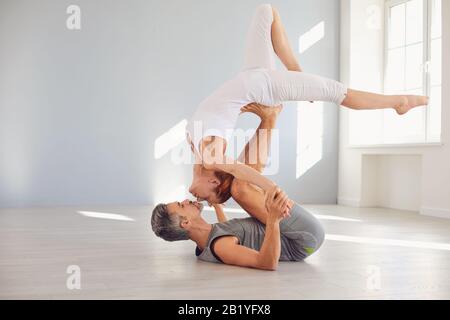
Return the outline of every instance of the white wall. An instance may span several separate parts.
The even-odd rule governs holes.
[[[450,1],[443,1],[443,53],[442,142],[443,146],[430,146],[383,148],[350,148],[349,143],[349,122],[350,112],[343,108],[340,112],[339,183],[338,200],[340,204],[355,206],[363,206],[371,204],[375,201],[378,205],[407,210],[417,208],[422,214],[440,216],[450,218],[450,64]],[[341,59],[341,79],[356,89],[363,89],[375,91],[381,91],[380,73],[374,66],[379,66],[383,58],[383,53],[379,50],[372,52],[373,44],[380,43],[384,34],[383,30],[371,30],[367,25],[365,19],[361,19],[366,12],[367,7],[374,4],[382,7],[384,0],[343,0],[341,8],[343,16],[351,17],[349,22],[344,20],[341,26],[341,54],[348,54],[350,59]],[[364,197],[364,193],[370,193],[370,187],[364,177],[370,177],[370,174],[364,174],[363,160],[365,155],[380,155],[377,159],[382,162],[378,163],[367,164],[368,168],[383,168],[384,172],[392,172],[381,180],[383,185],[389,185],[392,198],[402,199],[395,202],[383,200],[374,195]],[[419,181],[420,185],[419,201],[413,197],[417,193],[416,186],[411,186],[411,181]],[[399,157],[391,159],[384,157],[390,155],[408,155],[412,157]],[[369,81],[365,77],[375,79]],[[405,189],[410,191],[405,193]],[[363,54],[364,58],[360,59]]]
[[[251,19],[257,6],[265,2],[254,0],[239,1],[217,0],[76,0],[0,0],[0,207],[87,205],[148,205],[156,201],[184,199],[192,175],[191,166],[171,163],[170,153],[156,160],[154,156],[155,140],[192,115],[198,104],[224,82],[237,74],[243,65],[245,40]],[[338,107],[327,103],[323,117],[323,156],[306,174],[296,179],[297,103],[287,103],[279,119],[280,137],[280,170],[273,178],[297,202],[337,203]],[[299,57],[304,70],[335,79],[339,79],[339,14],[340,0],[305,0],[291,1],[277,0],[272,2],[279,9],[293,48],[297,50],[299,37],[323,21],[325,28],[325,37]],[[66,7],[75,3],[82,8],[82,28],[79,32],[66,29]],[[256,116],[245,115],[237,126],[256,128],[258,122]]]
[[[421,207],[421,191],[422,155],[363,155],[362,160],[362,185],[361,206],[368,207],[377,207],[398,208],[411,211],[420,211]]]

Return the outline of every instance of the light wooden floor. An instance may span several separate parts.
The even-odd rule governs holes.
[[[0,299],[45,299],[49,298],[76,299],[300,299],[450,299],[450,220],[420,216],[415,213],[381,209],[360,209],[337,206],[304,206],[320,217],[327,231],[327,241],[318,253],[302,263],[282,263],[277,272],[267,272],[199,262],[194,255],[194,244],[189,242],[173,244],[157,239],[149,229],[150,207],[20,209],[0,209]],[[67,275],[66,270],[69,265],[78,265],[81,269],[81,290],[69,291],[66,286]],[[85,216],[77,212],[81,210],[118,214],[134,219],[130,221],[103,219]],[[376,273],[379,272],[379,291],[367,284],[376,283]],[[229,214],[230,218],[243,216],[239,214]],[[213,212],[205,212],[205,216],[212,217]]]

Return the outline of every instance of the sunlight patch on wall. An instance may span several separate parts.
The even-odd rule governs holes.
[[[319,162],[323,156],[323,146],[324,124],[323,114],[324,112],[324,102],[316,102],[312,104],[308,102],[299,102],[297,112],[297,150],[296,173],[296,177],[297,179],[301,177]]]
[[[160,191],[155,194],[154,198],[154,202],[155,204],[164,203],[169,203],[177,201],[182,201],[186,199],[187,198],[189,198],[187,194],[188,192],[186,185],[182,184],[169,190],[165,189]]]
[[[323,21],[316,25],[308,31],[299,37],[299,53],[303,53],[315,45],[323,39],[325,35],[325,22]]]
[[[184,119],[160,136],[155,140],[154,149],[154,159],[160,159],[174,148],[184,141],[186,136],[185,131],[187,123],[187,119]]]

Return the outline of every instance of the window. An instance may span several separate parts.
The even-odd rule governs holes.
[[[442,16],[441,4],[442,0],[391,0],[386,2],[385,70],[384,77],[384,89],[386,94],[414,94],[431,96],[431,103],[429,107],[415,109],[400,117],[391,109],[382,110],[382,136],[380,140],[382,144],[415,143],[424,143],[441,142],[441,93],[442,79],[441,75],[442,65],[442,28],[441,24]]]
[[[356,111],[348,109],[348,131],[349,145],[352,147],[412,145],[441,143],[441,132],[442,42],[441,38],[442,28],[442,0],[390,0],[382,1],[383,9],[375,5],[367,7],[372,1],[355,1],[355,6],[352,5],[350,18],[351,26],[345,35],[343,45],[350,54],[343,62],[344,73],[349,86],[368,91],[384,92],[388,94],[421,94],[430,96],[430,106],[413,109],[408,114],[400,116],[392,109]]]

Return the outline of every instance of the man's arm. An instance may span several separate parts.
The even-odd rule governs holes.
[[[282,106],[274,107],[269,107],[254,103],[241,108],[242,113],[253,113],[260,117],[261,122],[254,135],[246,145],[239,157],[238,160],[243,163],[262,173],[266,165],[271,144],[272,130],[275,128],[277,119],[279,114],[282,110]]]
[[[237,266],[254,268],[274,271],[277,269],[281,252],[281,248],[280,221],[285,217],[284,208],[289,200],[286,194],[279,189],[275,187],[268,192],[266,198],[266,205],[269,212],[263,244],[259,252],[255,250],[239,245],[233,237],[225,237],[217,241],[214,247],[215,252],[224,263]]]

